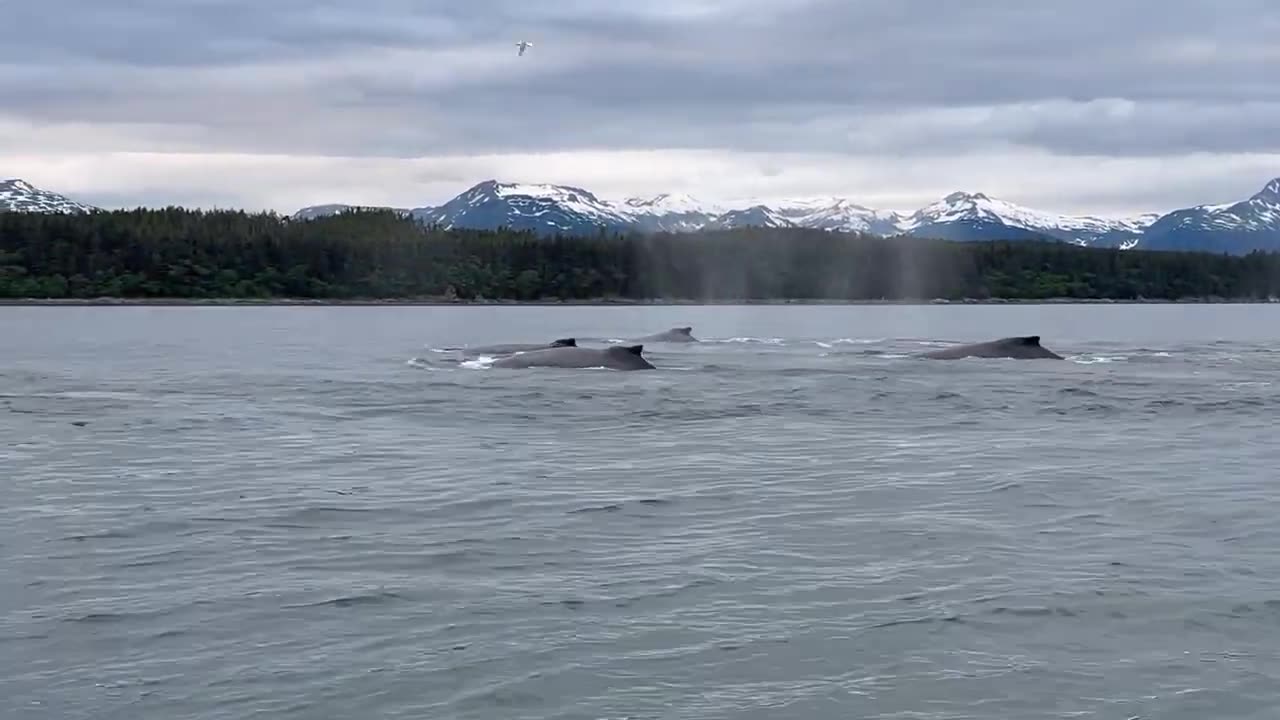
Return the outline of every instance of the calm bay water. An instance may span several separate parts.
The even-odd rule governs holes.
[[[1280,464],[1274,419],[1280,406],[1280,306],[1039,306],[798,307],[0,308],[0,479],[0,718],[584,718],[1119,718],[1277,718],[1280,713]],[[688,324],[705,343],[645,347],[658,372],[499,370],[460,365],[431,347],[565,337],[619,339]],[[941,340],[972,341],[1036,333],[1067,362],[925,361],[910,357]]]

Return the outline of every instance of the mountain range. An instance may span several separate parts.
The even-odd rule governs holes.
[[[1057,240],[1084,246],[1247,253],[1253,250],[1280,251],[1280,176],[1248,198],[1232,203],[1203,205],[1125,218],[1063,215],[1029,208],[978,193],[956,192],[911,213],[870,208],[840,197],[801,198],[775,202],[705,203],[685,194],[662,194],[652,197],[605,200],[582,188],[564,185],[509,183],[486,179],[440,205],[409,208],[386,208],[441,227],[489,229],[503,226],[545,234],[589,234],[601,229],[619,232],[686,232],[747,227],[804,228],[846,232],[864,232],[883,236],[904,235],[962,241],[1009,239]],[[15,179],[0,182],[0,211],[85,212],[97,209]],[[305,220],[366,206],[336,203],[304,207],[290,217]]]
[[[963,241],[1010,239],[1058,240],[1083,246],[1179,250],[1202,250],[1240,254],[1255,250],[1280,251],[1280,178],[1273,179],[1251,197],[1233,203],[1200,205],[1165,213],[1151,213],[1125,218],[1065,215],[1028,208],[979,193],[956,192],[911,213],[873,209],[839,197],[803,198],[770,203],[747,201],[730,205],[704,203],[688,195],[673,194],[609,201],[581,188],[563,185],[507,183],[489,180],[476,184],[442,205],[411,208],[387,208],[438,226],[489,229],[503,226],[545,234],[589,234],[601,229],[623,232],[685,232],[753,226],[782,228],[795,227],[847,232],[864,232],[884,236],[905,235]],[[357,207],[341,204],[305,207],[292,216],[298,219],[317,217]]]

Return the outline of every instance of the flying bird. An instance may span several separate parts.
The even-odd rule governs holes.
[[[516,43],[516,45],[518,48],[518,55],[522,57],[525,53],[526,49],[533,46],[533,43],[523,40]]]

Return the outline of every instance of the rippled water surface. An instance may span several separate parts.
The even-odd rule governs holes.
[[[0,718],[567,718],[898,718],[1280,718],[1280,454],[1275,421],[1280,406],[1280,306],[1048,306],[806,307],[630,308],[0,308],[0,650]],[[492,369],[431,348],[576,336],[614,341],[688,323],[703,344],[645,346],[657,372]],[[942,342],[979,340],[1036,333],[1066,361],[925,361],[912,356]]]

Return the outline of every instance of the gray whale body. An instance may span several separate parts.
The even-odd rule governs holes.
[[[986,342],[966,344],[923,353],[923,357],[933,359],[957,359],[969,357],[984,358],[1045,359],[1064,359],[1060,356],[1040,345],[1040,336],[1019,336],[1003,338]]]
[[[631,341],[640,343],[649,342],[670,342],[679,343],[700,342],[690,334],[692,329],[690,326],[672,328],[666,331],[642,337],[632,339]]]
[[[657,369],[642,356],[643,345],[613,346],[605,348],[562,347],[538,349],[503,357],[492,364],[494,368],[522,368],[543,367],[574,368],[592,368],[603,367],[618,370],[641,370]]]
[[[447,348],[445,349],[459,351],[467,355],[506,355],[537,350],[564,347],[577,347],[576,338],[563,338],[554,340],[549,343],[522,343],[499,344],[484,346],[456,348]]]

